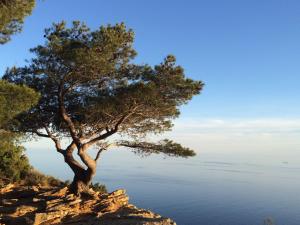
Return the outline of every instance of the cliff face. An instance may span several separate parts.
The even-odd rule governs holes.
[[[48,225],[57,224],[80,225],[176,225],[176,223],[170,219],[161,217],[161,216],[150,211],[138,208],[128,202],[129,199],[124,190],[118,190],[108,194],[95,192],[90,196],[79,198],[67,192],[67,187],[63,188],[27,187],[20,187],[10,184],[0,190],[0,225]]]

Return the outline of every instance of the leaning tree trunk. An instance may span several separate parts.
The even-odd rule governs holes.
[[[94,175],[91,173],[89,169],[88,169],[86,170],[85,170],[78,172],[75,173],[73,180],[70,186],[70,191],[76,195],[79,196],[83,193],[89,193],[89,187],[91,183],[92,179]]]
[[[74,173],[74,177],[72,182],[70,186],[70,191],[76,195],[79,196],[83,193],[89,193],[89,187],[94,176],[95,176],[96,170],[96,160],[93,159],[86,153],[86,149],[84,148],[79,149],[78,154],[81,160],[87,167],[87,169],[82,166],[78,161],[74,159],[73,154],[73,152],[75,148],[74,144],[68,148],[64,154],[64,157],[65,161],[70,167]]]

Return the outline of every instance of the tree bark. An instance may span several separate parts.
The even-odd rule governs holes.
[[[73,180],[70,186],[70,189],[71,193],[76,194],[74,195],[81,196],[83,193],[88,194],[90,193],[89,187],[91,183],[93,176],[87,169],[79,173],[75,173]]]
[[[79,196],[83,193],[89,194],[89,185],[90,185],[93,178],[96,173],[96,161],[91,158],[85,151],[87,150],[83,148],[78,149],[78,154],[83,162],[87,167],[88,168],[84,168],[73,156],[73,152],[76,147],[76,144],[72,143],[66,150],[64,154],[65,162],[67,163],[74,173],[74,177],[72,182],[70,186],[70,191],[76,195]]]

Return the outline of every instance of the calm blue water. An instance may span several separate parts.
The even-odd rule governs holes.
[[[255,156],[230,154],[200,153],[195,157],[191,159],[169,158],[165,159],[160,156],[153,156],[141,158],[128,151],[117,150],[105,153],[99,163],[98,173],[95,180],[106,185],[110,191],[121,188],[125,188],[130,196],[130,201],[140,207],[152,210],[164,216],[173,218],[180,225],[262,225],[265,218],[272,217],[276,225],[300,225],[300,164],[277,160],[269,160]],[[41,171],[63,179],[72,179],[72,173],[64,164],[62,158],[53,150],[45,150],[31,149],[28,153],[32,164]]]

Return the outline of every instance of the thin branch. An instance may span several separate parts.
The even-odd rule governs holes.
[[[84,144],[87,148],[88,147],[94,144],[99,141],[107,138],[117,132],[117,129],[111,129],[113,130],[109,130],[105,133],[101,135],[100,135]]]
[[[101,140],[103,140],[114,134],[118,131],[120,125],[134,113],[138,106],[136,106],[132,111],[127,114],[122,116],[115,125],[113,129],[108,129],[110,128],[106,127],[106,133],[103,134],[91,140],[84,144],[84,145],[88,146],[87,147],[92,145]]]
[[[79,82],[75,82],[67,88],[63,90],[62,89],[62,94],[65,95],[67,93],[77,85],[78,85]]]
[[[46,125],[44,125],[44,127],[48,135],[53,141],[55,144],[55,146],[58,152],[64,154],[63,152],[65,151],[62,149],[60,141],[54,136]]]
[[[106,144],[105,147],[101,147],[98,151],[96,156],[94,160],[97,162],[98,158],[99,160],[100,155],[102,152],[107,150],[111,147],[114,146],[118,146],[118,144],[116,143],[109,143],[111,144]]]
[[[105,148],[100,148],[98,151],[96,156],[94,160],[97,162],[100,157],[100,155],[102,152],[103,151],[107,149]]]
[[[35,130],[31,132],[41,137],[50,138],[50,136],[46,134],[44,134],[40,132],[39,132],[36,130]]]

